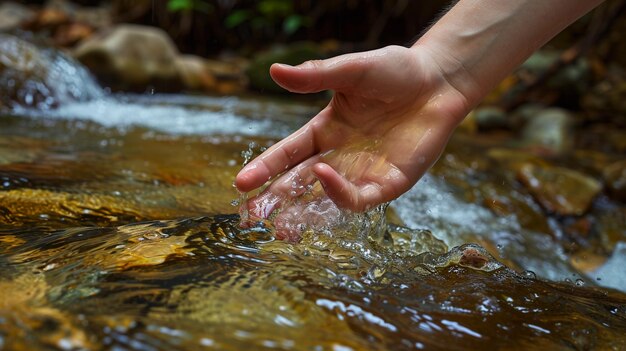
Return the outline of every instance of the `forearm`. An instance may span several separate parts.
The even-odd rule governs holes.
[[[500,81],[534,52],[567,26],[602,2],[602,0],[461,0],[430,29],[413,47],[431,51],[449,83],[466,97],[470,107],[476,104]]]

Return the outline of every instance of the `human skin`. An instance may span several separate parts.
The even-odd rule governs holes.
[[[253,216],[266,217],[285,199],[302,194],[308,185],[318,180],[326,193],[337,206],[354,211],[365,211],[379,204],[393,200],[411,188],[438,158],[455,128],[494,86],[535,51],[576,19],[600,4],[602,0],[461,0],[451,9],[411,47],[391,46],[376,50],[344,55],[320,61],[308,61],[296,67],[275,63],[270,69],[271,76],[280,85],[291,92],[307,94],[332,89],[334,94],[328,106],[297,131],[271,147],[241,170],[235,180],[236,187],[243,192],[251,191],[274,179],[262,193],[248,201]]]

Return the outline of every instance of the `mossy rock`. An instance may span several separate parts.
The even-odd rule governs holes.
[[[274,63],[282,63],[292,65],[297,65],[306,61],[326,58],[316,44],[307,42],[302,42],[283,47],[274,48],[269,51],[258,54],[251,62],[246,72],[251,88],[262,92],[277,93],[287,93],[287,91],[275,83],[272,79],[269,73],[270,66]]]

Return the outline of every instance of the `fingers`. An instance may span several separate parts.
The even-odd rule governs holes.
[[[255,189],[261,186],[272,177],[284,172],[307,158],[315,152],[315,141],[313,129],[313,125],[310,122],[299,130],[280,142],[272,146],[261,155],[253,160],[240,171],[236,177],[235,184],[238,190],[242,192],[247,192]]]
[[[350,181],[341,175],[330,166],[324,163],[318,163],[313,166],[312,171],[323,187],[326,193],[338,207],[348,209],[355,212],[360,212],[367,211],[379,204],[390,201],[400,195],[407,190],[411,184],[408,179],[401,171],[396,168],[392,168],[381,178],[358,184]]]
[[[315,176],[312,171],[312,166],[319,161],[319,156],[316,156],[303,162],[271,183],[263,192],[255,197],[248,200],[248,209],[254,216],[262,218],[268,218],[271,214],[281,203],[290,198],[298,197],[308,190],[310,185],[312,185],[316,180]]]

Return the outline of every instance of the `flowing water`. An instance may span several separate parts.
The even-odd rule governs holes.
[[[198,350],[285,349],[302,350],[501,349],[626,350],[626,294],[601,285],[624,289],[622,263],[626,254],[621,241],[600,269],[583,271],[575,267],[561,237],[548,236],[538,225],[527,225],[519,213],[499,216],[461,194],[478,178],[521,199],[518,204],[533,209],[531,198],[472,163],[482,152],[463,156],[469,164],[460,164],[454,142],[438,166],[464,170],[457,179],[440,177],[437,168],[404,196],[392,204],[386,225],[382,207],[347,223],[322,230],[307,230],[299,243],[276,240],[272,222],[260,222],[242,230],[232,202],[239,196],[231,185],[250,143],[264,147],[293,130],[319,109],[319,105],[252,98],[151,95],[101,95],[85,99],[69,98],[56,106],[9,107],[0,116],[0,350]]]

